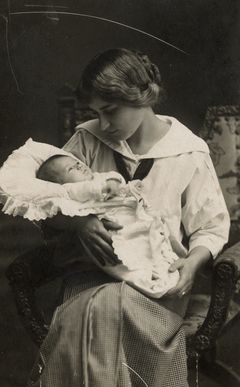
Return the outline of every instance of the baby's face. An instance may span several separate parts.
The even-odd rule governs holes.
[[[83,163],[73,158],[66,156],[62,156],[52,161],[54,164],[53,166],[58,178],[58,180],[61,184],[68,183],[80,182],[83,181],[90,180],[93,178],[93,174],[90,168]]]

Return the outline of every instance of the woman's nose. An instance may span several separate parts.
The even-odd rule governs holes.
[[[106,119],[105,117],[101,116],[99,116],[100,128],[103,132],[104,131],[109,127],[109,123]]]

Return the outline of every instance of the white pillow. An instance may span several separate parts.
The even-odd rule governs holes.
[[[60,154],[77,158],[71,154],[52,145],[33,141],[30,137],[23,146],[13,152],[7,159],[0,170],[0,202],[4,204],[3,212],[10,215],[19,215],[30,220],[37,220],[44,219],[49,216],[54,216],[57,212],[57,208],[51,198],[62,198],[65,192],[60,184],[53,183],[44,181],[36,178],[36,173],[41,164],[50,157],[56,154]]]
[[[76,158],[76,157],[69,153],[55,146],[48,144],[44,143],[36,142],[29,138],[24,145],[19,148],[12,153],[7,159],[4,163],[0,171],[0,176],[7,174],[14,174],[16,178],[16,172],[19,171],[27,177],[35,177],[38,169],[42,163],[50,157],[56,154],[60,154],[69,156]]]

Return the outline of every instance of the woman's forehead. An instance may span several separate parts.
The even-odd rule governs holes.
[[[89,104],[89,108],[93,110],[103,110],[110,106],[111,106],[115,103],[114,102],[110,102],[105,100],[100,97],[96,97],[98,96],[92,98]]]

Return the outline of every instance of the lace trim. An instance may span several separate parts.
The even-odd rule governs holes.
[[[95,214],[100,215],[105,213],[106,207],[115,207],[119,204],[129,206],[135,206],[135,200],[132,198],[118,199],[114,199],[97,203],[97,205],[92,201],[81,203],[70,199],[57,197],[50,197],[34,201],[34,200],[29,201],[6,194],[3,190],[0,193],[0,203],[4,204],[2,211],[6,214],[14,216],[20,216],[31,221],[38,221],[53,217],[60,212],[64,215],[72,217],[77,216],[86,216],[90,214]]]

